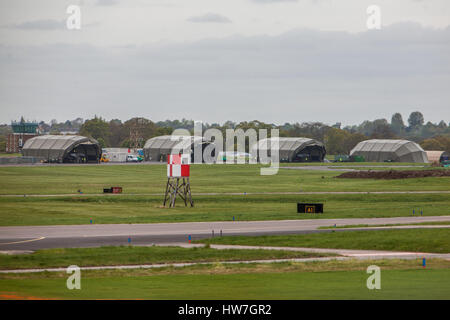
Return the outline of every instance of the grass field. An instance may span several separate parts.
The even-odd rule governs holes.
[[[326,213],[315,218],[386,217],[411,215],[413,209],[422,209],[425,215],[448,215],[450,211],[450,197],[446,194],[396,194],[374,195],[370,194],[340,195],[243,195],[252,192],[268,193],[272,192],[345,191],[450,191],[450,178],[430,178],[395,180],[353,179],[334,179],[340,171],[294,170],[280,169],[276,176],[260,176],[260,165],[194,165],[192,169],[191,185],[196,207],[187,209],[181,206],[169,210],[162,207],[162,196],[150,195],[163,193],[166,181],[166,169],[164,165],[88,165],[81,166],[5,167],[0,167],[0,217],[0,225],[42,225],[65,224],[86,224],[92,219],[97,223],[125,223],[203,221],[222,221],[231,220],[233,216],[241,220],[304,219],[312,216],[296,215],[296,202],[324,202]],[[125,194],[118,196],[95,195],[102,192],[104,187],[122,186]],[[64,195],[61,197],[7,197],[14,194],[39,195]],[[243,193],[237,196],[217,195],[196,195],[196,193]],[[74,195],[79,189],[83,195]]]
[[[422,210],[425,216],[450,215],[450,196],[446,194],[346,194],[342,195],[262,195],[218,196],[194,196],[195,207],[186,209],[180,202],[176,208],[162,208],[162,196],[90,196],[38,197],[0,197],[0,225],[45,225],[68,224],[89,224],[91,218],[96,224],[113,223],[143,223],[166,222],[209,221],[231,221],[233,217],[238,220],[320,219],[325,218],[362,218],[412,216],[412,210]],[[308,202],[323,202],[325,213],[316,215],[296,214],[296,202]]]
[[[420,260],[406,261],[392,260],[390,261],[354,261],[306,263],[295,263],[240,265],[225,265],[199,266],[180,268],[164,268],[159,270],[111,271],[81,271],[81,290],[67,290],[66,285],[67,273],[20,274],[0,274],[0,298],[48,298],[71,299],[448,299],[450,295],[450,270],[448,261],[430,260],[426,269],[421,269]],[[381,269],[381,290],[368,290],[366,286],[367,275],[366,268],[372,264],[378,265]]]
[[[233,236],[202,240],[197,241],[204,243],[245,245],[273,246],[326,248],[347,249],[383,250],[398,251],[426,252],[435,253],[450,253],[450,229],[446,228],[438,228],[434,229],[413,229],[391,230],[348,231],[344,232],[333,232],[318,234],[308,234],[246,237],[244,236]]]
[[[76,248],[54,249],[39,250],[31,254],[11,255],[0,254],[0,269],[14,269],[35,268],[58,267],[66,267],[72,264],[80,266],[131,265],[185,262],[204,262],[273,259],[302,258],[333,256],[333,254],[321,254],[302,252],[267,250],[220,250],[208,248],[192,248],[170,247],[140,247],[123,247]]]
[[[375,194],[367,192],[384,191],[450,191],[450,178],[430,178],[395,180],[353,179],[334,179],[343,171],[291,170],[281,168],[276,176],[260,176],[260,165],[193,165],[191,172],[191,184],[195,208],[186,208],[179,203],[175,209],[162,208],[162,196],[154,194],[165,192],[166,170],[164,165],[92,165],[75,166],[0,167],[0,226],[89,224],[91,219],[95,224],[205,221],[264,220],[412,216],[412,210],[423,210],[424,216],[450,215],[450,197],[447,193],[427,194]],[[246,264],[227,265],[216,262],[227,260],[286,258],[318,256],[309,253],[253,250],[236,250],[218,251],[210,248],[194,249],[147,247],[120,247],[110,248],[42,250],[29,255],[12,256],[0,255],[0,268],[63,267],[73,263],[83,266],[127,264],[146,264],[172,262],[209,261],[212,265],[200,265],[182,268],[82,271],[82,290],[67,290],[65,284],[67,273],[0,274],[0,298],[28,297],[74,299],[448,299],[450,295],[450,262],[436,259],[428,260],[426,269],[422,269],[420,260],[336,261],[309,263]],[[288,246],[433,252],[450,252],[449,229],[420,230],[356,231],[287,236],[255,237],[223,237],[217,242],[224,243]],[[374,291],[366,289],[366,267],[372,263],[382,267],[382,290]],[[318,215],[296,214],[296,202],[324,202],[325,213]],[[317,194],[313,195],[267,194],[273,192],[301,192],[351,191],[368,193],[356,194]],[[124,195],[98,195],[106,187],[123,186]],[[199,193],[222,193],[214,195],[199,195]],[[224,195],[223,193],[241,193],[241,195]],[[387,164],[370,164],[371,168]],[[337,166],[356,166],[350,163]],[[314,166],[334,164],[306,164]],[[79,189],[84,193],[75,195]],[[44,195],[37,198],[29,195]]]
[[[216,192],[283,192],[316,191],[430,191],[450,191],[450,177],[388,180],[362,179],[334,179],[343,171],[292,170],[280,169],[277,175],[267,176],[260,176],[260,165],[193,165],[191,169],[191,186],[193,193]],[[0,194],[73,194],[80,190],[84,193],[102,194],[104,187],[119,186],[123,187],[124,193],[135,194],[163,193],[165,189],[166,177],[166,166],[162,165],[88,165],[86,166],[56,166],[34,167],[0,167]]]
[[[352,225],[346,225],[338,226],[334,227],[334,226],[320,227],[317,229],[338,229],[359,228],[375,228],[382,227],[403,226],[424,226],[431,225],[429,226],[438,225],[450,225],[450,221],[443,221],[441,222],[437,221],[435,222],[424,222],[420,223],[402,224],[388,224],[370,225],[366,224]]]

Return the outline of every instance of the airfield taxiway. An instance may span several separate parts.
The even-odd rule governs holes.
[[[384,218],[313,219],[258,221],[231,221],[209,222],[162,223],[142,224],[105,224],[71,225],[39,226],[16,226],[0,227],[0,250],[33,250],[49,248],[84,247],[95,247],[111,245],[141,245],[188,242],[190,235],[192,240],[196,240],[215,236],[248,235],[252,236],[261,235],[269,235],[292,234],[336,231],[343,232],[348,232],[352,230],[360,230],[364,228],[342,229],[317,229],[321,227],[325,227],[349,225],[370,225],[407,224],[427,222],[450,222],[450,216],[446,216],[424,216]],[[436,227],[419,225],[420,226],[403,226],[397,228],[415,228]]]

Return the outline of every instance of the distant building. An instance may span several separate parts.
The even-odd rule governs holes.
[[[23,119],[19,122],[12,122],[11,126],[13,133],[8,134],[6,141],[6,153],[20,153],[26,141],[32,138],[37,136],[39,133],[38,127],[38,123],[32,122],[25,122]]]
[[[350,156],[360,156],[364,157],[365,161],[372,162],[394,162],[417,163],[428,163],[427,153],[416,143],[408,140],[373,139],[371,140],[366,140],[359,143],[350,151]]]
[[[433,163],[438,164],[444,162],[442,161],[446,161],[450,160],[450,153],[443,151],[426,151],[427,156],[430,163]]]
[[[300,137],[281,137],[277,138],[260,139],[252,148],[252,153],[261,152],[261,151],[269,157],[273,144],[278,143],[279,155],[280,162],[321,162],[325,159],[326,151],[324,144],[321,142],[313,139]],[[259,161],[261,161],[261,157],[259,156]]]
[[[194,151],[197,147],[202,149],[202,155],[205,149],[208,145],[213,145],[213,142],[207,141],[203,137],[197,136],[173,136],[168,135],[162,136],[154,137],[146,141],[144,148],[144,155],[145,161],[158,161],[167,162],[167,155],[183,153],[190,150],[191,154],[191,162],[194,162]],[[213,151],[212,157],[216,157],[214,156],[215,151]]]
[[[91,138],[81,136],[61,135],[41,135],[28,140],[24,145],[22,152],[24,157],[32,157],[45,162],[68,163],[98,163],[101,157],[102,151],[97,141]]]
[[[126,162],[127,160],[127,156],[130,155],[140,155],[140,154],[139,150],[143,150],[142,149],[134,150],[136,149],[126,148],[103,148],[102,151],[102,155],[104,155],[104,158],[108,159],[109,162]]]

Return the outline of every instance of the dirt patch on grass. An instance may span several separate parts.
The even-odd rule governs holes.
[[[400,179],[413,178],[436,177],[450,177],[450,170],[443,169],[441,170],[400,170],[378,171],[361,171],[345,172],[335,178],[348,178],[371,179]]]

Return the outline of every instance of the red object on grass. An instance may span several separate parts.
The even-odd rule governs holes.
[[[189,177],[190,175],[190,163],[189,165],[190,160],[189,155],[173,154],[175,155],[168,155],[167,160],[168,160],[167,171],[167,176],[170,177]]]

